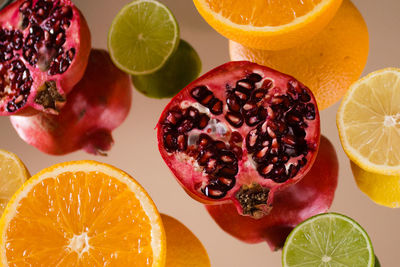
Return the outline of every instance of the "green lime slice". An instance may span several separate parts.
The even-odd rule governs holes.
[[[374,267],[375,263],[375,258],[372,245],[369,237],[363,228],[356,222],[350,218],[336,213],[327,213],[312,217],[298,225],[289,235],[285,243],[282,254],[282,261],[283,267],[366,267]]]
[[[152,74],[142,75],[136,75],[132,76],[132,82],[137,90],[147,96],[153,98],[165,98],[172,97],[192,81],[198,77],[201,71],[201,61],[199,56],[192,46],[184,40],[181,40],[176,51],[168,60],[162,68]]]
[[[135,0],[121,9],[114,19],[110,28],[108,38],[108,46],[111,58],[118,68],[132,75],[137,75],[148,74],[156,71],[162,67],[175,50],[179,42],[179,28],[176,20],[171,12],[165,5],[153,0]]]

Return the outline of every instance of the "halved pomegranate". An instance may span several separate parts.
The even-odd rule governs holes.
[[[160,117],[158,125],[158,139],[160,152],[164,160],[185,190],[194,198],[208,204],[218,204],[231,201],[235,204],[240,214],[258,218],[267,214],[271,208],[274,193],[300,180],[308,171],[314,162],[318,149],[320,134],[320,119],[315,99],[310,90],[294,78],[263,66],[245,61],[227,63],[212,70],[190,84],[171,100]]]
[[[0,14],[0,115],[23,114],[28,114],[36,110],[56,114],[65,102],[66,95],[83,76],[87,63],[91,46],[90,33],[86,21],[79,11],[70,0],[19,0],[7,6]]]

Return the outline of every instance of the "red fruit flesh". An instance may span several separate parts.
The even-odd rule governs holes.
[[[158,134],[159,150],[164,160],[185,190],[194,198],[208,204],[219,204],[232,201],[236,206],[240,214],[256,217],[261,217],[269,213],[274,193],[300,180],[308,171],[314,162],[319,144],[320,130],[319,115],[315,99],[310,90],[292,77],[250,62],[230,62],[216,68],[191,83],[170,101],[161,116],[158,125]]]
[[[19,0],[7,6],[0,14],[0,115],[24,114],[29,115],[38,111],[56,114],[65,103],[66,94],[70,92],[83,76],[86,67],[91,46],[90,32],[85,19],[70,0]]]
[[[89,153],[94,154],[103,154],[111,148],[113,142],[111,131],[118,127],[125,119],[128,114],[131,105],[132,89],[129,75],[126,74],[114,66],[107,52],[102,50],[92,50],[84,77],[74,88],[67,98],[67,103],[58,115],[42,113],[32,116],[11,116],[10,119],[12,124],[21,138],[29,144],[48,154],[60,155],[69,153],[79,149],[83,149]]]
[[[330,207],[332,203],[337,185],[338,175],[338,159],[333,145],[324,137],[322,137],[317,158],[313,166],[306,176],[298,183],[280,192],[276,193],[273,204],[274,208],[272,209],[270,214],[258,220],[251,218],[239,215],[233,204],[213,205],[206,206],[207,210],[215,221],[223,230],[242,241],[249,243],[259,243],[265,241],[269,244],[271,250],[276,250],[282,247],[288,235],[295,226],[310,217],[320,213],[326,212]]]

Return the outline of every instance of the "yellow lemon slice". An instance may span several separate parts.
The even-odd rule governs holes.
[[[387,68],[372,73],[354,83],[346,94],[337,113],[337,124],[341,142],[345,152],[352,161],[366,171],[389,175],[400,175],[400,69],[394,68]]]

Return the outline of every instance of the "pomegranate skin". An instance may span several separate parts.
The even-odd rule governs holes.
[[[59,115],[40,113],[33,116],[10,116],[11,123],[21,138],[29,144],[48,154],[61,155],[82,149],[89,153],[97,155],[105,155],[106,151],[110,150],[113,144],[113,139],[111,133],[117,127],[124,121],[128,114],[131,106],[132,96],[132,89],[130,76],[121,71],[115,67],[110,58],[108,52],[101,50],[93,49],[90,54],[89,63],[83,78],[74,88],[67,98],[67,103],[61,111]]]
[[[243,215],[259,218],[269,213],[271,209],[275,193],[300,181],[310,169],[316,157],[319,145],[320,129],[319,115],[315,99],[310,90],[294,78],[266,67],[246,61],[238,61],[227,63],[215,68],[194,81],[179,92],[168,104],[161,115],[157,127],[157,134],[159,151],[163,159],[185,191],[194,199],[206,204],[213,204],[234,203],[239,213]],[[277,180],[261,176],[259,166],[266,163],[262,162],[257,167],[255,162],[251,158],[257,153],[248,151],[248,137],[253,130],[261,131],[268,122],[273,121],[275,117],[284,117],[301,105],[308,105],[312,107],[314,112],[310,119],[299,118],[303,126],[299,134],[293,134],[292,126],[284,126],[291,128],[277,138],[282,141],[289,130],[289,138],[301,139],[305,148],[303,155],[304,163],[300,166],[296,166],[297,172],[289,177],[279,181],[279,175],[276,176]],[[207,186],[215,182],[214,178],[199,161],[207,152],[199,151],[201,135],[207,134],[213,138],[213,142],[208,148],[216,150],[217,156],[212,155],[210,159],[225,156],[217,153],[224,153],[230,157],[235,153],[235,159],[230,161],[238,164],[229,170],[236,176],[224,179],[226,191],[216,196],[208,194]],[[257,103],[257,107],[268,114],[253,125],[250,119],[234,125],[234,121],[227,121],[227,115],[232,113],[230,97],[232,93],[244,92],[246,85],[249,89],[248,100],[241,104],[240,112],[245,113],[246,105]],[[192,130],[186,132],[178,129],[187,126],[186,121],[189,117],[189,109],[200,114],[209,116],[208,126],[204,128],[199,126],[187,127]],[[294,91],[298,90],[305,96],[303,101],[297,94],[296,99],[290,98],[290,107],[281,112],[277,110],[270,112],[269,108],[273,108],[279,105],[274,103],[282,97],[288,99],[290,90]],[[173,146],[174,142],[179,142],[182,132],[185,134],[186,150],[182,150],[178,145],[175,150]],[[298,155],[285,161],[288,171],[291,164],[299,159]],[[241,141],[232,144],[233,135],[240,135]],[[203,91],[198,94],[207,96],[204,98],[200,97],[196,99],[195,93],[198,88]],[[213,113],[209,103],[217,103],[212,107],[223,107]],[[255,95],[262,91],[266,92],[261,98]],[[190,141],[192,137],[197,135],[199,141]],[[225,147],[220,149],[221,141],[225,143]],[[215,125],[210,126],[211,121],[216,121]],[[242,153],[236,153],[235,149],[239,149]],[[270,142],[274,143],[274,137],[271,137]],[[274,166],[270,158],[269,165]],[[263,200],[258,201],[259,194]],[[216,130],[219,126],[223,131]]]
[[[234,237],[246,243],[254,243],[267,242],[271,250],[275,251],[282,248],[287,237],[295,226],[308,218],[318,214],[326,212],[330,207],[333,201],[338,181],[338,159],[334,147],[326,137],[322,135],[318,154],[315,162],[313,166],[306,176],[298,183],[280,192],[276,193],[273,205],[274,207],[268,215],[258,220],[252,218],[239,215],[236,210],[235,206],[231,204],[213,205],[207,205],[205,206],[210,215],[223,230]]]
[[[1,58],[0,63],[0,116],[17,115],[29,116],[42,112],[53,114],[58,114],[59,110],[65,105],[67,95],[82,78],[86,68],[91,48],[91,34],[86,21],[79,9],[69,0],[19,0],[10,4],[0,12],[0,49],[6,49],[0,52],[9,53],[7,50],[10,45],[7,41],[10,37],[10,32],[18,32],[22,36],[20,47],[12,46],[13,57],[9,59]],[[42,20],[38,20],[37,10],[38,6],[48,4],[52,6],[49,12]],[[31,4],[25,14],[21,9],[25,3]],[[30,34],[34,35],[35,44],[29,44]],[[15,66],[22,66],[20,73],[14,73]],[[61,10],[67,7],[71,15],[63,14]],[[25,17],[29,22],[23,22]],[[12,81],[17,76],[18,81]],[[30,54],[33,50],[35,55]]]

